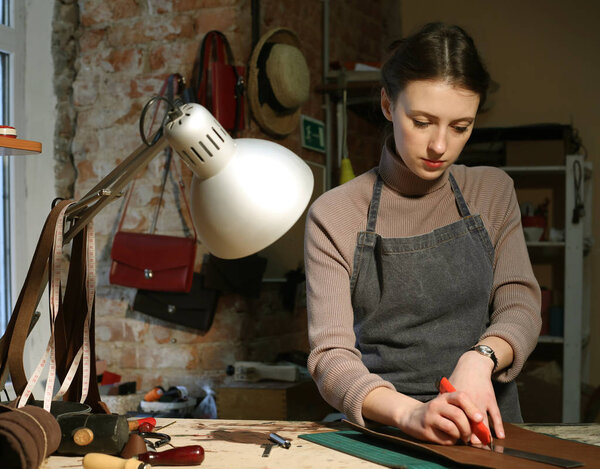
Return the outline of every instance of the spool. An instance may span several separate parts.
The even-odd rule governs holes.
[[[15,138],[16,140],[17,136],[16,130],[14,127],[10,126],[0,126],[0,136],[6,137],[9,138]]]

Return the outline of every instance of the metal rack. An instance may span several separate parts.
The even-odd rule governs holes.
[[[590,307],[589,300],[589,283],[584,280],[584,260],[585,238],[591,231],[591,216],[584,217],[577,223],[573,222],[572,213],[576,206],[577,196],[583,201],[587,215],[591,214],[592,193],[591,176],[592,168],[591,163],[585,162],[583,155],[566,155],[564,166],[514,166],[501,168],[511,175],[542,176],[549,173],[564,174],[565,194],[564,206],[565,210],[565,242],[552,242],[548,241],[528,242],[528,247],[555,250],[557,255],[563,250],[565,268],[563,281],[564,295],[564,332],[563,337],[544,336],[540,337],[539,343],[552,343],[562,347],[563,366],[562,385],[562,423],[574,423],[580,421],[581,396],[581,383],[587,379],[589,372],[589,351],[587,347],[590,333],[589,324]],[[577,167],[581,170],[581,183],[577,184]]]

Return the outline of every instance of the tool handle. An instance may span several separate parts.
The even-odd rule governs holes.
[[[202,446],[198,445],[189,445],[164,451],[156,452],[152,451],[143,453],[137,456],[139,460],[147,463],[151,463],[154,466],[166,465],[173,466],[183,466],[200,465],[204,459],[204,450]]]
[[[145,431],[152,431],[156,425],[156,419],[152,417],[146,417],[148,418],[144,418],[132,420],[128,420],[128,424],[129,428],[130,431],[134,431],[138,429],[140,425],[145,424],[149,424],[152,428]]]
[[[125,459],[100,453],[87,453],[83,459],[83,469],[144,469],[150,467],[146,464],[135,459]]]
[[[477,422],[470,422],[472,432],[478,437],[482,444],[486,445],[490,444],[492,440],[490,431],[483,421]],[[446,377],[442,377],[440,381],[439,388],[440,393],[445,393],[456,392],[456,390]]]

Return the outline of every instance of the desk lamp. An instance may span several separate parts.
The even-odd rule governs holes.
[[[74,222],[63,238],[68,243],[103,207],[120,194],[125,185],[169,143],[193,172],[191,195],[192,218],[199,238],[209,251],[217,257],[232,259],[248,256],[266,247],[283,235],[301,215],[308,203],[313,190],[313,175],[307,164],[287,148],[270,141],[249,138],[233,139],[205,107],[194,103],[173,105],[161,129],[153,136],[151,144],[143,144],[80,200],[69,208],[67,214]]]

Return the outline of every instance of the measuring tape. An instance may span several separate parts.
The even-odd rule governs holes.
[[[47,347],[45,352],[28,382],[17,407],[25,406],[44,369],[49,357],[49,367],[44,396],[44,410],[50,411],[56,374],[55,331],[55,322],[59,309],[61,297],[61,280],[63,249],[63,228],[65,213],[71,204],[67,204],[61,211],[58,217],[54,235],[54,239],[50,269],[50,322],[51,332]],[[89,383],[91,363],[91,354],[89,334],[92,310],[95,296],[96,275],[95,236],[92,222],[89,222],[86,234],[86,290],[87,310],[83,330],[83,343],[74,358],[60,388],[55,397],[57,399],[62,397],[70,387],[81,361],[82,363],[82,389],[80,402],[82,403],[86,400],[89,390]]]

